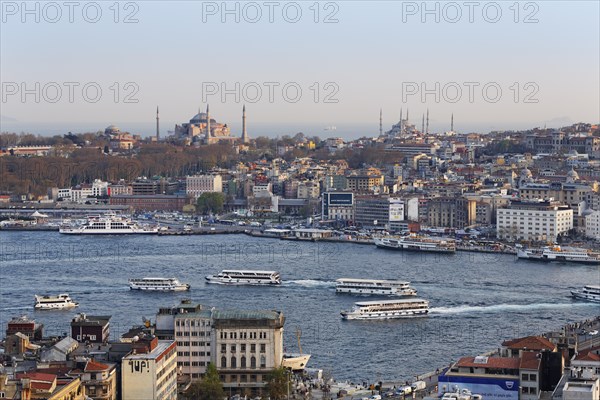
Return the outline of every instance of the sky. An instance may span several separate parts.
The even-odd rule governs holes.
[[[210,104],[211,117],[230,126],[234,136],[241,132],[241,107],[246,104],[249,136],[292,134],[301,131],[309,135],[353,137],[378,135],[380,110],[386,131],[403,115],[420,128],[423,115],[429,110],[431,132],[449,131],[451,117],[454,113],[455,131],[465,132],[564,126],[577,122],[600,123],[600,1],[478,2],[342,1],[254,2],[146,1],[124,2],[103,1],[74,3],[1,1],[0,74],[2,85],[0,130],[44,134],[103,130],[109,124],[146,136],[155,133],[156,106],[159,106],[162,136]]]

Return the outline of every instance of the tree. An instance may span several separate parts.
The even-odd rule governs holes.
[[[271,372],[268,376],[267,379],[266,389],[271,399],[278,400],[285,399],[287,395],[289,388],[290,384],[288,374],[288,370],[283,367],[279,367]]]
[[[185,394],[186,398],[194,400],[208,400],[223,399],[225,395],[221,381],[220,381],[217,369],[215,365],[209,362],[205,376],[203,377],[201,381],[197,381],[192,384]]]
[[[225,199],[224,194],[219,192],[207,192],[201,194],[197,201],[197,210],[202,214],[208,214],[210,213],[217,214],[223,211],[223,207]]]

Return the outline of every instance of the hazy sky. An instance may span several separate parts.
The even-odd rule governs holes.
[[[62,3],[26,3],[31,13],[24,12],[21,2],[3,2],[0,42],[1,106],[2,130],[28,130],[43,133],[102,129],[112,123],[136,133],[153,134],[156,105],[160,107],[162,133],[173,129],[174,122],[187,122],[208,100],[212,118],[231,124],[233,134],[239,134],[242,104],[247,104],[250,135],[297,132],[331,135],[375,135],[379,128],[379,111],[382,107],[385,130],[398,120],[401,107],[410,109],[410,120],[420,127],[422,114],[429,108],[431,130],[449,130],[450,115],[454,113],[456,131],[526,128],[548,124],[549,128],[581,121],[596,123],[600,120],[600,44],[599,1],[475,2],[471,9],[467,2],[377,2],[349,1],[327,2],[173,2],[151,1],[121,2],[76,2],[72,9]],[[325,126],[337,126],[339,131],[323,132]],[[231,92],[221,99],[223,85]],[[430,92],[422,99],[423,88]]]

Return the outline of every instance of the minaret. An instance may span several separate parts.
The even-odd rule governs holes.
[[[207,131],[206,135],[207,145],[210,137],[211,137],[210,122],[209,105],[207,104],[206,112],[207,118]]]
[[[379,130],[380,136],[383,136],[383,131],[382,114],[382,108],[380,108],[380,113]]]
[[[453,118],[453,114],[452,112],[451,119],[451,130],[449,131],[454,132],[454,125]]]
[[[156,139],[158,142],[160,138],[159,131],[159,109],[157,105],[156,116]]]
[[[242,141],[243,143],[247,143],[250,141],[249,140],[246,129],[246,112],[245,105],[243,106],[242,125]]]
[[[425,125],[425,115],[423,112],[422,117],[422,122],[421,133],[424,133]]]
[[[401,107],[400,114],[400,123],[399,121],[400,127],[400,133],[402,134],[404,129],[402,128],[404,127],[403,122],[403,110]]]
[[[406,121],[408,125],[409,122],[409,109],[407,107]]]
[[[429,110],[427,109],[426,126],[426,131],[425,131],[427,135],[429,132]]]

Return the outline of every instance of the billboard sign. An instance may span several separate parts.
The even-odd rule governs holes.
[[[519,380],[515,379],[479,377],[455,376],[440,375],[438,381],[438,393],[441,394],[448,392],[456,392],[457,389],[461,390],[465,389],[469,390],[472,394],[479,394],[486,400],[519,400]]]

